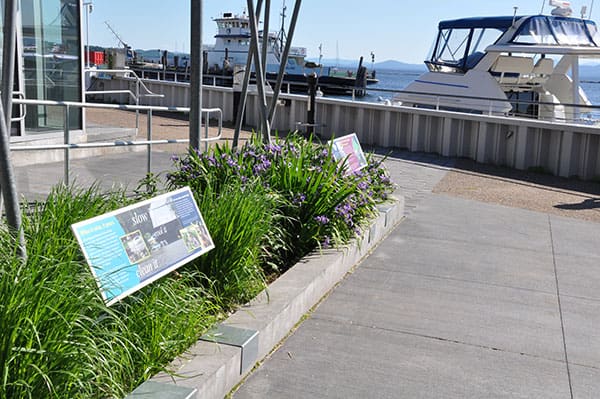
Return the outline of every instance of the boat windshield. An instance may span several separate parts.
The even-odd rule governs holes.
[[[596,25],[593,21],[571,18],[562,17],[532,16],[521,25],[510,42],[516,44],[568,46],[581,46],[598,47],[600,36],[597,31]]]
[[[426,64],[431,71],[461,73],[473,68],[481,59],[484,55],[485,48],[495,43],[506,30],[493,27],[486,28],[444,28],[440,29],[436,42]]]

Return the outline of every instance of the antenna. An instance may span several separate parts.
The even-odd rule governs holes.
[[[319,50],[319,65],[321,65],[322,59],[322,43],[321,43],[318,48]]]
[[[542,7],[540,13],[541,14],[543,14],[545,6],[545,0],[542,0]]]
[[[282,12],[280,13],[281,19],[280,41],[280,52],[283,53],[284,47],[284,42],[286,39],[285,28],[285,24],[286,12],[287,8],[285,5],[285,0],[283,2],[282,8]]]
[[[512,24],[514,27],[515,22],[518,9],[518,7],[516,6],[513,7],[514,11]]]
[[[585,5],[583,5],[581,9],[581,19],[585,19],[586,17],[587,10],[587,6]]]
[[[589,11],[589,18],[590,20],[592,16],[592,12],[594,1],[594,0],[592,0],[591,3]]]
[[[113,34],[117,39],[122,46],[126,49],[130,47],[128,46],[111,26],[108,22],[109,21],[105,21],[105,23],[108,28]]]

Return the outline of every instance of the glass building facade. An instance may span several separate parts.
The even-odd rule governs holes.
[[[15,83],[14,91],[20,93],[20,96],[29,99],[82,102],[83,98],[82,81],[83,66],[82,57],[81,0],[19,0],[17,24],[17,49]],[[13,123],[12,135],[33,134],[43,132],[62,131],[64,127],[64,108],[59,106],[29,105],[25,107],[14,107],[13,118],[24,115],[24,121]],[[70,117],[69,126],[73,129],[80,129],[82,124],[81,111],[73,108]],[[4,10],[4,1],[0,1]]]

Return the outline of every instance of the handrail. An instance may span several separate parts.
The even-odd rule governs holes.
[[[64,107],[63,121],[64,125],[64,144],[23,146],[11,146],[10,151],[64,150],[65,157],[64,174],[64,183],[68,185],[70,180],[70,150],[75,149],[132,146],[146,145],[147,149],[147,173],[151,174],[152,158],[152,145],[159,144],[189,143],[189,139],[152,140],[152,111],[161,111],[185,113],[190,113],[190,108],[186,107],[145,106],[139,105],[113,104],[45,100],[13,99],[13,103],[24,105],[35,105],[58,106]],[[124,110],[147,111],[147,140],[128,141],[118,140],[111,142],[101,142],[76,144],[70,142],[70,128],[69,124],[71,108],[90,108]],[[221,108],[203,108],[200,113],[205,114],[205,138],[200,137],[199,142],[205,142],[205,149],[208,150],[208,143],[222,139],[223,115]],[[218,125],[218,131],[216,136],[209,137],[209,125],[210,115],[217,113]]]
[[[85,69],[83,73],[89,73],[101,71],[103,73],[125,73],[128,75],[132,74],[135,78],[136,82],[136,92],[135,94],[129,90],[115,91],[87,91],[86,89],[85,95],[92,94],[129,94],[134,100],[136,105],[140,105],[140,97],[159,97],[164,98],[164,94],[160,94],[154,93],[146,86],[140,78],[135,72],[128,69]],[[139,109],[136,113],[136,134],[139,129]],[[140,86],[147,92],[144,94],[140,94]]]
[[[17,117],[13,117],[11,118],[11,122],[19,122],[25,119],[27,114],[27,108],[19,104],[20,106],[20,115]],[[25,93],[21,91],[13,91],[13,95],[17,95],[17,99],[25,99]],[[15,98],[12,99],[13,103],[14,103]]]
[[[369,91],[386,93],[416,95],[431,98],[431,102],[423,104],[433,107],[433,109],[439,110],[443,106],[439,101],[444,98],[451,99],[460,99],[481,101],[485,101],[489,103],[487,115],[500,115],[499,111],[494,111],[494,104],[501,103],[507,103],[521,105],[546,106],[563,106],[565,110],[569,109],[573,115],[570,117],[566,116],[563,118],[558,117],[546,118],[536,117],[533,119],[542,120],[548,120],[560,122],[570,122],[590,125],[590,119],[574,116],[582,114],[585,109],[583,113],[596,112],[600,117],[600,105],[586,104],[581,104],[559,103],[521,99],[495,98],[476,96],[436,93],[427,93],[415,91],[377,88],[368,88]],[[472,114],[465,106],[461,108],[461,103],[454,106],[447,106],[458,112],[462,112]],[[393,102],[399,103],[403,102],[413,104],[410,100],[404,100],[393,98],[388,100],[390,105],[399,105]],[[518,113],[514,108],[510,111],[506,115],[531,117],[530,115]],[[352,101],[355,101],[353,88],[353,94]]]

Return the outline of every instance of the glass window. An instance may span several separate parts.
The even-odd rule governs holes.
[[[586,46],[591,45],[588,35],[587,36],[585,25],[581,21],[559,20],[551,20],[550,23],[559,44],[566,45],[582,45]]]
[[[595,46],[595,44],[591,39],[587,32],[593,23],[577,19],[542,17],[532,17],[520,27],[512,42],[522,44],[560,45],[571,46]],[[594,33],[590,32],[591,36]]]
[[[459,66],[466,52],[469,37],[471,30],[469,29],[445,29],[440,32],[440,39],[436,53],[432,61],[449,65]]]
[[[32,99],[81,102],[81,67],[80,52],[81,48],[80,35],[79,0],[21,0],[23,49],[23,63],[26,98]],[[63,129],[63,108],[55,106],[35,106],[27,106],[26,127],[30,130],[45,131]],[[81,128],[81,111],[72,109],[69,125],[72,128]]]

